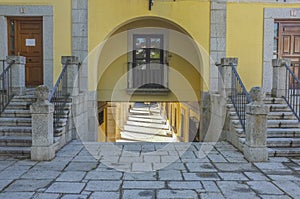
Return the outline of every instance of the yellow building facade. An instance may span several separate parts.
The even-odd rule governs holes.
[[[0,0],[1,59],[11,55],[22,55],[27,57],[26,76],[27,86],[35,86],[43,83],[52,89],[61,71],[61,56],[71,55],[77,56],[82,64],[80,80],[80,91],[86,95],[85,99],[88,103],[89,121],[88,127],[92,133],[98,129],[98,112],[105,112],[104,122],[100,128],[106,132],[98,137],[106,136],[109,128],[117,129],[115,122],[108,126],[109,114],[113,110],[114,103],[153,102],[158,102],[162,104],[171,124],[183,141],[192,141],[189,135],[191,118],[196,123],[201,121],[201,100],[208,93],[217,93],[219,88],[219,77],[218,70],[215,64],[225,57],[236,57],[240,60],[237,69],[248,91],[252,86],[262,86],[266,92],[270,93],[272,85],[272,69],[271,64],[272,58],[281,56],[280,41],[278,34],[278,24],[291,23],[298,27],[300,23],[300,6],[298,1],[253,0],[249,1],[188,0],[114,0]],[[294,39],[293,43],[295,54],[300,53],[300,39]],[[41,21],[39,31],[35,32],[38,26],[36,21]],[[192,104],[198,104],[196,110]],[[118,137],[117,133],[111,140]],[[98,111],[98,103],[101,107]],[[122,110],[127,111],[123,106]]]

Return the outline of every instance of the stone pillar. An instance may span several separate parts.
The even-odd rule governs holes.
[[[32,117],[32,142],[31,155],[31,159],[37,161],[45,161],[52,160],[55,156],[55,149],[53,143],[53,115],[54,107],[48,100],[49,95],[49,91],[47,87],[42,85],[35,89],[35,96],[37,99],[37,101],[31,105],[30,110]]]
[[[268,153],[266,140],[267,138],[267,120],[268,108],[263,102],[265,95],[261,87],[253,87],[250,92],[250,95],[253,101],[250,104],[246,105],[246,142],[244,148],[244,155],[247,160],[251,162],[260,162],[268,160]]]
[[[24,94],[25,90],[25,70],[26,58],[22,56],[8,56],[7,59],[7,63],[10,64],[13,60],[14,62],[11,67],[12,88],[12,92],[15,94],[20,95]]]
[[[79,94],[79,61],[78,57],[74,56],[62,56],[61,58],[61,62],[63,66],[68,63],[67,68],[67,78],[66,85],[67,93],[69,93],[71,97],[76,96]]]
[[[232,66],[237,67],[238,62],[238,58],[222,58],[221,61],[221,65],[218,67],[220,67],[221,79],[218,80],[222,82],[219,82],[219,83],[221,91],[225,91],[227,95],[227,96],[231,96],[232,82]]]
[[[286,85],[287,87],[286,71],[285,64],[289,66],[290,66],[290,60],[280,59],[274,59],[272,60],[273,72],[273,81],[271,93],[272,97],[281,97],[285,95]]]
[[[217,93],[219,88],[218,87],[218,72],[216,66],[215,68],[215,63],[222,58],[226,56],[226,29],[227,7],[227,2],[224,0],[210,0],[210,54],[210,92],[215,93]]]

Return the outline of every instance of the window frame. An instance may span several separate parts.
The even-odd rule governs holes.
[[[146,88],[142,89],[138,88],[134,88],[133,83],[133,75],[132,64],[137,60],[134,60],[135,46],[134,42],[136,37],[140,36],[141,37],[160,37],[162,41],[162,44],[161,55],[159,59],[160,64],[164,64],[164,69],[163,83],[164,89],[160,89],[162,91],[169,91],[168,86],[168,66],[167,68],[168,60],[167,62],[168,54],[168,39],[169,35],[168,30],[161,28],[139,28],[137,29],[129,30],[128,33],[128,40],[127,38],[128,45],[127,43],[128,49],[127,57],[128,63],[128,71],[127,80],[128,84],[127,86],[127,90],[130,94],[133,91],[140,91],[138,90],[145,92],[149,91],[153,91],[153,89],[151,88]],[[147,59],[146,63],[151,61],[151,59]],[[151,48],[145,51],[147,51],[148,54]]]

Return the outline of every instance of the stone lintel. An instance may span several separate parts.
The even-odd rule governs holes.
[[[228,66],[232,65],[237,66],[238,64],[238,58],[222,58],[221,61],[221,65],[224,66]]]
[[[79,58],[76,56],[62,56],[61,59],[61,63],[64,65],[68,63],[71,65],[78,65],[79,63]]]
[[[291,64],[291,60],[289,59],[273,59],[272,62],[272,66],[275,67],[284,67],[282,66],[286,65],[290,66]]]
[[[14,64],[16,64],[25,65],[26,63],[26,57],[22,56],[7,56],[7,63],[10,64],[12,60],[13,62],[14,60]]]

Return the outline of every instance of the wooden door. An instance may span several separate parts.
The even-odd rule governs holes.
[[[300,77],[300,29],[300,21],[278,21],[278,50],[278,57],[281,58],[286,58],[291,59],[292,64],[291,67],[292,71],[299,77]]]
[[[14,55],[26,56],[25,75],[25,83],[27,87],[31,87],[36,86],[43,84],[43,40],[42,36],[43,34],[43,25],[41,17],[28,18],[24,17],[25,18],[8,18],[9,29],[9,54]],[[12,38],[14,41],[12,42]]]

